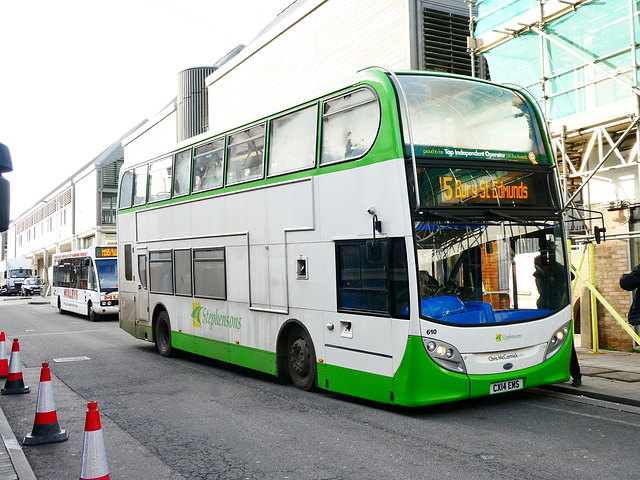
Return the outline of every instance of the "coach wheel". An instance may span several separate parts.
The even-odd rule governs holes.
[[[156,348],[163,357],[168,357],[172,355],[171,336],[171,331],[169,317],[165,311],[161,311],[159,315],[155,326],[154,337]]]
[[[289,374],[294,385],[301,390],[310,390],[315,386],[316,378],[316,360],[313,345],[307,332],[300,328],[296,328],[289,333],[287,345],[287,362]]]
[[[61,300],[59,296],[57,302],[58,311],[59,309],[59,314],[64,315],[65,312],[64,311],[61,307]]]
[[[88,305],[88,316],[91,322],[96,322],[98,319],[98,317],[96,313],[93,308],[92,302],[89,302]]]

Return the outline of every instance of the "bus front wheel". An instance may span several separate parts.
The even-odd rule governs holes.
[[[154,340],[157,351],[164,357],[168,357],[172,355],[171,336],[171,331],[169,317],[165,311],[162,311],[158,316],[154,332]]]
[[[57,305],[59,312],[60,315],[64,315],[65,312],[64,311],[62,308],[61,304],[61,300],[59,296],[58,298]]]
[[[287,362],[289,374],[294,385],[301,390],[310,390],[315,386],[316,378],[316,364],[314,348],[307,332],[300,328],[296,328],[289,333],[287,345]]]
[[[95,322],[98,320],[98,316],[94,310],[91,302],[89,302],[88,305],[88,316],[91,322]]]

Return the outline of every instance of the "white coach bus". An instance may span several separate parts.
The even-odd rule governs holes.
[[[119,311],[119,304],[117,274],[117,246],[95,246],[88,249],[61,253],[53,255],[53,286],[51,296],[51,305],[58,308],[61,314],[67,311],[89,316],[90,321],[96,321],[100,316],[117,315]]]

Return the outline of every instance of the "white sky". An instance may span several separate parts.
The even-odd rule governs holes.
[[[3,175],[11,182],[11,220],[23,213],[70,175],[95,157],[142,120],[152,117],[177,95],[177,73],[187,68],[214,64],[239,44],[247,44],[294,0],[111,0],[99,2],[83,0],[16,0],[0,2],[0,141],[10,148],[14,171]]]

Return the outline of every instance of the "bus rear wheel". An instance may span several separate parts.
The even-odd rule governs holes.
[[[163,310],[158,316],[154,331],[154,340],[157,351],[164,357],[168,357],[172,356],[171,335],[171,328],[168,314]]]
[[[287,362],[289,374],[294,385],[299,389],[307,391],[312,389],[315,385],[316,381],[316,362],[314,348],[307,332],[300,328],[296,328],[289,333],[287,344]]]

